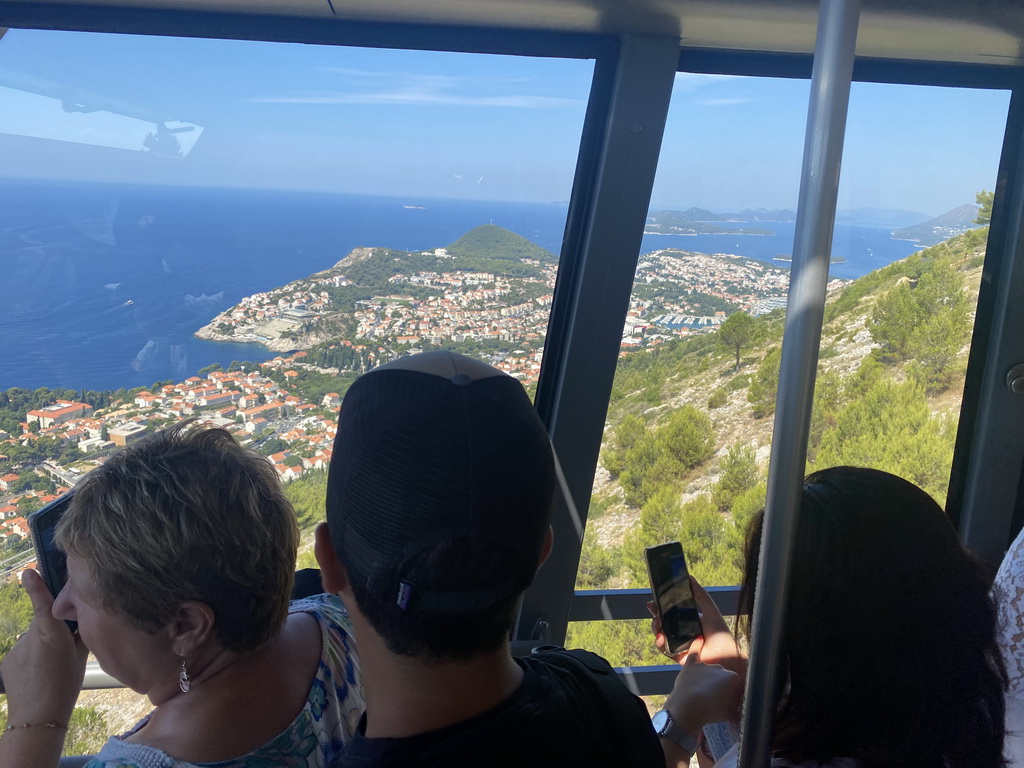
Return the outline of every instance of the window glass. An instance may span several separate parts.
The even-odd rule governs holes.
[[[988,222],[1008,105],[1009,92],[879,84],[855,83],[852,90],[839,207],[843,214],[833,248],[832,276],[844,280],[834,286],[826,312],[809,449],[808,471],[838,465],[868,466],[892,472],[916,483],[945,505],[970,341],[988,235]],[[898,244],[897,260],[888,254],[889,242]]]
[[[116,447],[189,415],[215,420],[269,455],[288,486],[304,526],[322,518],[324,477],[340,397],[355,374],[396,356],[441,345],[485,358],[532,386],[539,372],[547,319],[593,66],[591,61],[10,29],[0,42],[0,324],[0,495],[6,573],[31,561],[24,515],[78,480]],[[1,625],[11,638],[26,615],[19,602],[19,620]],[[299,564],[312,564],[305,544]]]
[[[809,90],[809,81],[678,74],[612,395],[577,583],[578,588],[648,587],[642,548],[678,538],[682,543],[692,572],[704,585],[738,584],[743,570],[742,548],[748,522],[764,502]],[[978,224],[977,195],[993,188],[1008,103],[1006,92],[854,83],[851,99],[807,471],[838,464],[872,465],[909,478],[944,503],[987,230]],[[642,642],[623,643],[620,629],[570,625],[570,645],[605,631],[612,663],[637,663]],[[649,643],[648,622],[635,622],[635,631]]]

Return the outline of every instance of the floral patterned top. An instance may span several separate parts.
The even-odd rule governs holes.
[[[232,759],[213,763],[190,763],[177,760],[159,749],[123,740],[145,725],[150,714],[122,736],[111,737],[99,752],[84,768],[262,768],[326,768],[352,737],[365,706],[362,695],[358,662],[354,652],[351,625],[342,603],[333,595],[322,594],[291,602],[290,613],[307,612],[316,618],[322,629],[322,654],[304,708],[286,730],[249,754]]]
[[[1005,718],[1006,734],[1004,753],[1011,766],[1024,766],[1024,529],[1017,536],[1007,552],[996,576],[992,590],[998,606],[997,636],[1008,674],[1008,683]]]

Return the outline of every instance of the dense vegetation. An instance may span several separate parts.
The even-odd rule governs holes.
[[[743,544],[749,519],[765,503],[766,453],[755,451],[769,442],[781,354],[782,312],[754,318],[736,312],[717,333],[680,340],[621,358],[617,369],[601,461],[609,480],[597,484],[581,559],[578,588],[647,586],[642,548],[673,539],[681,540],[693,574],[705,584],[737,584],[741,576]],[[943,504],[949,474],[974,301],[988,230],[970,231],[861,278],[831,297],[827,306],[811,425],[807,471],[843,463],[888,470],[917,483]],[[567,645],[583,645],[606,655],[614,663],[647,663],[652,659],[648,622],[604,622],[571,626]],[[624,535],[600,543],[597,538],[603,515],[633,520]]]
[[[325,506],[327,487],[327,470],[309,472],[285,485],[285,494],[294,507],[299,528],[304,529],[326,520],[326,510]]]
[[[0,391],[0,429],[10,434],[17,434],[21,432],[20,424],[24,419],[27,412],[51,404],[58,399],[63,399],[86,403],[96,408],[106,407],[113,400],[126,395],[129,390],[121,389],[114,391],[83,391],[67,389],[52,389],[45,387],[32,390],[16,387]]]
[[[449,253],[458,256],[458,268],[463,269],[464,259],[471,258],[493,259],[501,262],[518,261],[525,258],[539,261],[543,263],[554,263],[558,260],[555,255],[524,237],[496,225],[489,224],[479,226],[471,230],[446,248]]]
[[[335,305],[347,309],[355,305],[355,301],[393,292],[389,279],[398,274],[413,274],[423,271],[446,272],[455,271],[486,272],[516,278],[538,278],[543,274],[539,266],[523,263],[521,259],[530,259],[543,263],[551,263],[557,260],[554,255],[519,235],[494,225],[484,225],[471,230],[446,248],[450,258],[438,256],[431,252],[407,252],[375,247],[367,257],[354,259],[350,256],[336,270],[356,284],[327,289]],[[441,293],[437,289],[403,284],[401,288],[402,294],[417,299]]]

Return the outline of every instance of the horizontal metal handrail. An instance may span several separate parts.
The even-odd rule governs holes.
[[[87,662],[82,688],[82,690],[112,689],[125,687],[123,683],[102,670],[96,660]],[[0,679],[0,694],[6,693],[2,679]]]
[[[652,599],[651,591],[647,589],[604,589],[600,590],[576,590],[569,611],[569,621],[634,620],[652,618],[645,604]],[[724,616],[736,616],[738,605],[739,587],[729,586],[727,587],[708,587],[707,590]]]
[[[650,589],[575,590],[568,621],[637,620],[650,619],[651,615],[646,606],[652,597]],[[677,664],[647,666],[617,667],[616,672],[630,691],[637,695],[657,695],[666,694],[671,690],[679,669]],[[738,609],[739,586],[706,588],[723,616],[735,616]]]
[[[629,690],[636,695],[641,696],[669,694],[679,671],[679,664],[673,664],[632,667],[616,667],[615,671]]]
[[[651,599],[650,589],[604,589],[600,590],[575,590],[568,621],[639,620],[651,618],[645,604]],[[615,668],[630,690],[639,695],[666,693],[671,687],[678,669],[676,665],[664,665]],[[97,662],[91,661],[87,663],[82,690],[108,689],[124,687],[122,683],[101,669]],[[708,591],[723,615],[732,616],[737,612],[739,587],[708,587]],[[0,693],[5,692],[0,679]]]
[[[87,663],[82,689],[87,690],[121,688],[126,687],[121,682],[101,669],[98,662],[92,661]]]

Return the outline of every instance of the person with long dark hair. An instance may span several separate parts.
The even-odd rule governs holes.
[[[996,609],[990,592],[991,576],[962,546],[948,517],[926,492],[897,476],[871,468],[837,467],[813,473],[805,481],[797,524],[781,641],[784,686],[772,721],[774,765],[873,768],[986,768],[1003,766],[1005,668],[996,641]],[[697,589],[706,636],[691,648],[704,662],[744,665],[715,605],[702,589]],[[751,520],[745,554],[745,573],[739,603],[739,633],[749,633],[761,544],[763,510]]]

